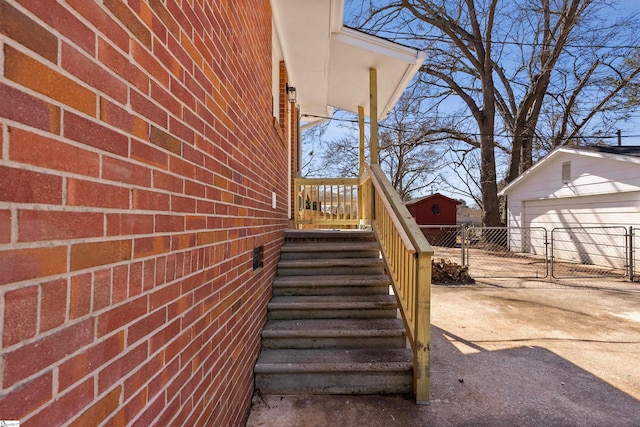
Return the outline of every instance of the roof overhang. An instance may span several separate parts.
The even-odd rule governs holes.
[[[424,52],[348,28],[343,26],[344,0],[271,0],[274,21],[289,76],[290,83],[296,87],[297,99],[304,121],[314,121],[314,116],[330,117],[335,108],[357,113],[359,106],[363,107],[366,116],[370,116],[369,111],[370,90],[369,81],[369,69],[377,69],[378,120],[385,119],[417,72],[425,58]]]

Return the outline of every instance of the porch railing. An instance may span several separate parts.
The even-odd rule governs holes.
[[[294,183],[297,194],[294,201],[295,223],[295,229],[305,224],[306,228],[334,228],[356,228],[359,224],[362,211],[358,203],[361,198],[358,178],[295,178]]]
[[[431,262],[433,250],[409,212],[379,166],[373,165],[367,168],[368,176],[363,177],[362,186],[371,191],[373,208],[372,227],[378,239],[401,311],[412,347],[414,358],[414,389],[417,404],[429,402],[429,368]]]

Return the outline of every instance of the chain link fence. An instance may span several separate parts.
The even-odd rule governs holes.
[[[626,227],[568,227],[564,228],[554,228],[551,233],[551,269],[554,278],[581,277],[616,277],[621,278],[626,275],[628,263],[628,236]]]
[[[499,227],[471,227],[464,230],[465,238],[462,242],[464,259],[472,277],[479,278],[491,277],[502,278],[514,277],[525,278],[544,278],[548,276],[547,249],[547,231],[543,228],[535,228],[519,229]]]
[[[600,278],[631,281],[640,279],[640,252],[635,249],[640,244],[639,231],[630,227],[615,226],[607,227],[573,227],[555,228],[549,231],[542,227],[479,227],[457,226],[419,226],[434,248],[434,258],[449,260],[468,267],[470,275],[475,279],[484,278],[556,279]]]

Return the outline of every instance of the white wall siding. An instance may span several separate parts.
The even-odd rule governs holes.
[[[541,233],[537,229],[546,229],[548,241],[554,240],[553,254],[556,259],[586,264],[592,264],[623,269],[625,264],[626,241],[624,235],[630,226],[640,229],[640,168],[639,159],[629,159],[619,156],[604,156],[598,153],[582,153],[558,152],[552,157],[538,165],[535,170],[507,191],[507,223],[512,229],[510,233],[510,245],[513,250],[543,255],[547,249]],[[562,163],[571,162],[571,176],[568,182],[562,181]],[[588,228],[584,231],[571,230],[578,227]]]

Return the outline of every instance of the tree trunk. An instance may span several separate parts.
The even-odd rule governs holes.
[[[483,216],[482,221],[485,226],[496,227],[501,225],[499,205],[497,193],[496,170],[494,147],[494,143],[492,133],[482,131],[481,144],[481,168],[480,175],[483,206]]]
[[[506,178],[506,182],[509,183],[516,179],[519,174],[519,168],[521,160],[522,142],[522,137],[517,134],[513,136],[512,149],[510,155],[509,167]]]

